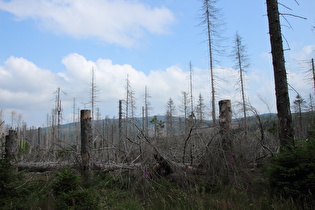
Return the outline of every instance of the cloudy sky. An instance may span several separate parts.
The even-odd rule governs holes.
[[[202,4],[201,0],[81,0],[0,0],[0,108],[6,123],[10,125],[12,111],[30,126],[46,126],[46,119],[55,105],[55,92],[60,86],[63,112],[63,123],[72,122],[73,98],[78,109],[89,109],[91,76],[91,69],[94,69],[97,89],[96,105],[99,109],[102,116],[118,117],[118,100],[125,98],[126,75],[135,94],[138,117],[143,104],[144,88],[148,88],[150,96],[151,114],[164,114],[167,101],[172,97],[176,106],[180,105],[181,91],[188,91],[189,63],[193,65],[193,89],[195,101],[201,92],[210,113],[210,81],[206,36],[200,17]],[[220,23],[224,23],[220,32],[222,39],[215,43],[224,50],[224,54],[214,56],[216,61],[215,66],[217,100],[230,99],[234,105],[241,100],[237,86],[238,76],[231,53],[233,49],[233,41],[237,31],[246,46],[250,64],[246,71],[246,95],[249,102],[261,113],[276,112],[273,79],[265,2],[252,0],[232,1],[221,0],[216,6],[221,9],[221,14],[218,18]],[[281,12],[306,17],[306,20],[287,15],[282,19],[282,25],[289,82],[306,100],[313,91],[313,82],[306,80],[312,76],[306,72],[311,68],[310,60],[315,57],[315,23],[315,0],[303,0],[297,5],[294,0],[283,1],[287,8],[280,6]],[[290,89],[291,102],[297,94]],[[179,107],[176,111],[181,114]]]

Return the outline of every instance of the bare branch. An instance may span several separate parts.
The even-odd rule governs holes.
[[[307,18],[301,16],[288,13],[278,13],[282,16],[290,16],[302,19],[307,20]]]

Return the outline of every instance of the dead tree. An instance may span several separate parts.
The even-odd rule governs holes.
[[[17,132],[14,130],[9,130],[9,134],[7,136],[6,134],[5,143],[5,158],[9,158],[14,159],[16,154],[17,154],[18,144],[18,139]]]
[[[80,118],[81,124],[81,149],[82,165],[82,169],[84,173],[88,174],[88,173],[91,169],[91,160],[92,142],[93,138],[91,114],[91,110],[81,110],[81,120]]]
[[[229,183],[231,180],[233,172],[233,167],[231,167],[231,165],[234,161],[232,160],[234,159],[233,154],[233,148],[231,131],[232,129],[232,120],[231,101],[229,100],[222,100],[220,101],[219,102],[219,113],[220,111],[219,120],[220,132],[222,140],[221,144],[222,148],[220,156],[222,161],[221,170],[221,179],[222,177],[224,183]]]
[[[18,150],[18,136],[16,131],[14,130],[9,130],[9,134],[7,136],[6,134],[5,143],[5,153],[4,158],[8,159],[10,162],[10,164],[15,165],[16,161],[16,158],[15,160]],[[13,172],[17,172],[17,167],[13,166],[12,169]]]
[[[171,97],[170,99],[169,97],[169,99],[166,106],[167,109],[166,114],[166,128],[167,136],[172,136],[174,133],[174,121],[173,116],[174,118],[175,110],[174,102]]]
[[[315,69],[314,64],[314,60],[312,57],[311,61],[312,67],[312,71],[314,86],[314,94],[315,92]]]
[[[242,101],[242,105],[244,121],[245,136],[247,136],[247,119],[246,110],[245,89],[245,84],[244,77],[245,69],[249,66],[248,61],[248,57],[246,54],[246,48],[244,44],[243,43],[241,36],[237,33],[236,32],[235,40],[235,44],[233,52],[234,58],[236,62],[236,66],[235,66],[239,71],[239,80],[241,92]]]
[[[217,123],[216,120],[215,97],[215,84],[214,63],[214,55],[217,51],[217,53],[222,53],[222,51],[216,43],[217,42],[222,41],[222,37],[219,36],[223,33],[219,32],[221,26],[223,22],[221,18],[222,16],[219,9],[215,7],[215,4],[219,1],[217,0],[203,0],[202,13],[203,13],[201,18],[202,20],[201,25],[204,25],[207,35],[207,39],[209,55],[210,78],[211,86],[211,96],[212,102],[211,100],[212,110],[212,120],[214,125],[218,124]]]
[[[219,101],[219,110],[220,114],[219,117],[220,133],[222,136],[222,147],[224,151],[231,151],[232,147],[231,134],[232,113],[231,108],[231,101],[229,100],[223,100]]]
[[[150,103],[149,99],[151,96],[149,94],[147,86],[145,86],[144,103],[144,132],[145,136],[148,136],[149,132],[148,133],[149,127],[149,121],[148,117],[149,115]]]
[[[123,130],[122,121],[122,100],[119,100],[119,112],[118,116],[119,114],[118,123],[118,142],[117,144],[118,150],[115,156],[117,162],[118,159],[116,158],[118,158],[117,153],[119,154],[122,149],[122,132],[123,134],[122,128]]]
[[[278,4],[278,0],[266,0],[267,6],[267,13],[269,25],[269,33],[270,37],[271,49],[273,64],[275,84],[276,99],[277,109],[279,123],[279,128],[280,150],[294,146],[294,138],[292,122],[292,117],[290,107],[290,103],[288,91],[287,75],[285,66],[285,62],[283,48],[282,36],[281,31]]]
[[[191,63],[191,61],[189,65],[190,71],[189,79],[190,95],[190,101],[191,111],[191,115],[194,115],[194,111],[193,100],[193,68]]]

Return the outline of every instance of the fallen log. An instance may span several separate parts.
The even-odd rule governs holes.
[[[78,164],[71,163],[67,162],[31,162],[33,163],[26,162],[22,162],[17,164],[18,168],[19,171],[26,170],[30,172],[39,172],[52,171],[56,171],[62,168],[80,168]],[[106,172],[118,170],[128,169],[129,170],[133,170],[138,168],[142,166],[139,163],[135,164],[104,164],[96,162],[95,161],[92,165],[92,169],[95,170],[100,170]]]

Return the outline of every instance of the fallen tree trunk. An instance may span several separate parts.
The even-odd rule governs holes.
[[[30,172],[39,172],[52,171],[56,171],[62,168],[78,168],[79,170],[79,166],[77,164],[65,162],[37,162],[29,163],[23,162],[17,164],[18,168],[19,171],[26,170]],[[133,170],[137,168],[141,167],[141,164],[102,164],[96,162],[92,164],[92,169],[95,170],[101,170],[105,172],[113,171],[117,170],[126,169]]]
[[[155,157],[158,159],[156,163],[152,168],[152,172],[157,174],[160,176],[166,176],[172,173],[177,172],[183,172],[190,174],[204,174],[205,172],[201,169],[197,167],[184,165],[179,163],[169,162],[160,157]],[[66,162],[31,162],[33,163],[25,162],[21,162],[17,164],[17,166],[19,171],[25,170],[29,172],[40,172],[53,171],[57,171],[63,168],[69,168],[80,169],[78,164]],[[110,164],[105,164],[94,162],[92,165],[92,170],[97,170],[105,172],[109,172],[119,170],[140,170],[144,167],[141,163],[131,164],[122,163]]]

